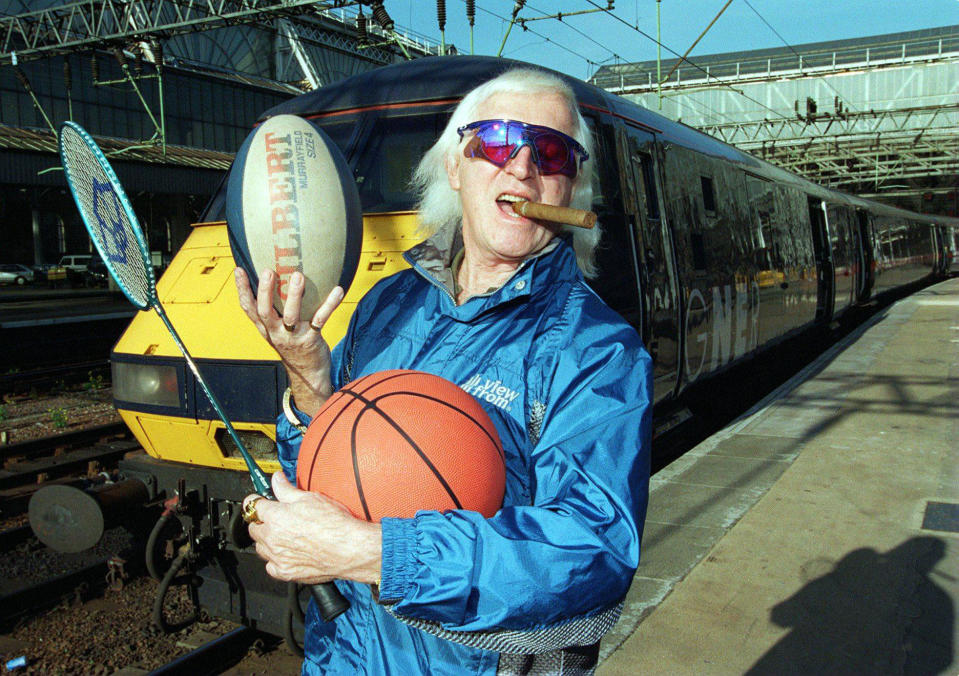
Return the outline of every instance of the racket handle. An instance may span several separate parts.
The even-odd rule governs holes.
[[[311,585],[311,593],[316,603],[322,618],[325,622],[329,622],[333,620],[349,608],[350,604],[342,595],[333,582]]]
[[[324,622],[330,622],[348,609],[351,605],[340,592],[333,582],[328,582],[310,586],[311,593]],[[267,481],[258,492],[268,500],[276,500],[275,496]],[[256,485],[256,476],[251,472]]]
[[[340,592],[333,582],[328,582],[310,586],[311,593],[324,622],[330,622],[348,609],[351,605]],[[259,491],[259,494],[269,500],[276,500],[275,496],[267,481]],[[256,485],[256,476],[251,472]]]

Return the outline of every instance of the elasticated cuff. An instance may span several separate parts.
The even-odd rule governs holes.
[[[414,519],[386,518],[381,520],[382,544],[381,580],[379,588],[380,601],[386,602],[397,601],[404,598],[415,573],[416,528]]]

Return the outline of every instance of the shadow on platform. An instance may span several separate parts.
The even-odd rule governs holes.
[[[771,612],[772,623],[792,630],[765,654],[747,673],[752,675],[779,674],[942,674],[953,662],[953,627],[955,620],[953,601],[932,579],[946,574],[933,568],[945,557],[947,543],[935,536],[913,537],[884,554],[868,548],[854,550],[837,562],[815,558],[803,566],[803,573],[809,580],[799,592],[774,607]]]

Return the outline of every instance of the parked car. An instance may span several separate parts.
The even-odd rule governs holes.
[[[21,286],[34,281],[34,272],[27,266],[20,264],[0,264],[0,284],[14,284]]]
[[[60,259],[59,266],[65,269],[66,273],[66,280],[70,287],[74,288],[87,286],[89,265],[94,258],[92,255],[86,254],[84,255],[65,255]]]
[[[93,258],[91,255],[64,255],[59,262],[59,266],[66,268],[68,271],[71,270],[78,272],[86,272],[90,263]]]
[[[34,273],[34,283],[41,284],[45,283],[53,289],[66,282],[67,276],[67,269],[56,264],[43,263],[31,266]]]
[[[107,287],[109,282],[109,273],[103,260],[99,258],[94,258],[88,265],[86,273],[86,286],[91,288],[96,287]]]

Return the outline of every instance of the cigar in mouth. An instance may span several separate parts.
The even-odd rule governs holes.
[[[545,220],[589,229],[595,225],[597,216],[594,212],[567,207],[563,207],[528,201],[512,202],[512,208],[514,212],[527,218]]]

